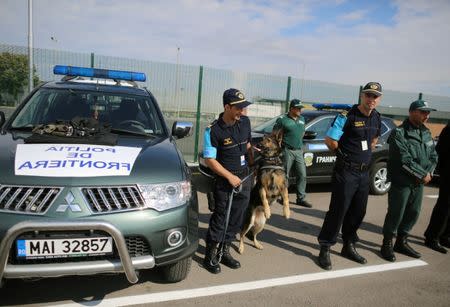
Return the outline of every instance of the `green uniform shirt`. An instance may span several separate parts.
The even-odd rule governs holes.
[[[283,133],[283,137],[282,141],[283,145],[291,149],[301,149],[303,146],[303,138],[305,131],[305,122],[304,117],[300,115],[296,121],[287,114],[286,114],[278,118],[273,128],[273,132],[274,131],[282,129]]]
[[[418,182],[429,173],[433,173],[437,163],[437,154],[435,150],[435,146],[429,129],[423,125],[420,127],[414,127],[407,118],[403,123],[392,132],[389,138],[388,180],[391,180],[393,184],[402,185],[416,184]]]

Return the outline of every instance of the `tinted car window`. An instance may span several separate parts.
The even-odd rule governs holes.
[[[306,130],[311,131],[313,131],[317,133],[317,135],[315,139],[325,139],[326,134],[334,119],[334,117],[327,117],[319,120],[315,123],[314,123]]]
[[[53,123],[58,120],[69,121],[76,117],[90,117],[98,119],[101,123],[110,123],[113,129],[140,131],[149,134],[163,134],[164,132],[160,118],[152,101],[147,97],[119,93],[91,92],[89,91],[45,88],[41,88],[30,100],[19,113],[12,123],[11,128],[28,127],[32,127],[41,124]]]

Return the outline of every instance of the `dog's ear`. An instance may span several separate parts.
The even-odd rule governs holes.
[[[282,143],[283,131],[284,130],[280,129],[276,131],[272,134],[274,138],[278,144],[279,147],[281,147]]]

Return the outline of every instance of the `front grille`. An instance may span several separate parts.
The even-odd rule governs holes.
[[[18,186],[8,186],[2,185],[0,188],[0,211],[33,214],[44,214],[62,190],[60,187],[40,187]]]
[[[76,262],[93,261],[109,259],[111,260],[119,258],[116,246],[113,247],[113,254],[109,255],[75,257],[40,259],[21,259],[16,257],[16,244],[13,244],[9,253],[8,264],[20,265],[21,264],[34,264],[53,263]],[[125,238],[126,244],[130,257],[135,257],[151,255],[151,249],[149,243],[143,237],[137,236],[126,236]],[[23,238],[50,238],[53,236],[61,237],[60,233],[41,233],[37,236],[33,233],[28,233],[20,235]],[[69,237],[74,236],[89,236],[89,234],[72,232],[69,234],[64,234]],[[108,234],[101,232],[94,232],[93,235],[99,235],[108,236]]]
[[[82,188],[81,190],[87,201],[93,213],[104,213],[127,210],[139,209],[144,208],[145,203],[141,195],[136,186],[123,186],[121,187],[96,187]]]

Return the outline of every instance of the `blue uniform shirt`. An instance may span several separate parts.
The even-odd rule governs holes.
[[[380,135],[381,123],[381,118],[379,113],[375,110],[372,111],[369,117],[365,116],[357,107],[357,105],[354,105],[347,114],[347,120],[345,123],[343,130],[343,134],[338,143],[339,148],[343,152],[346,159],[352,162],[359,163],[369,164],[371,159],[372,152],[371,145],[372,140]]]
[[[240,120],[233,125],[229,126],[222,120],[223,112],[215,122],[205,129],[204,137],[203,152],[204,158],[214,158],[225,168],[230,171],[239,171],[244,169],[248,166],[247,157],[247,143],[251,142],[251,127],[250,122],[247,116],[241,116]]]

